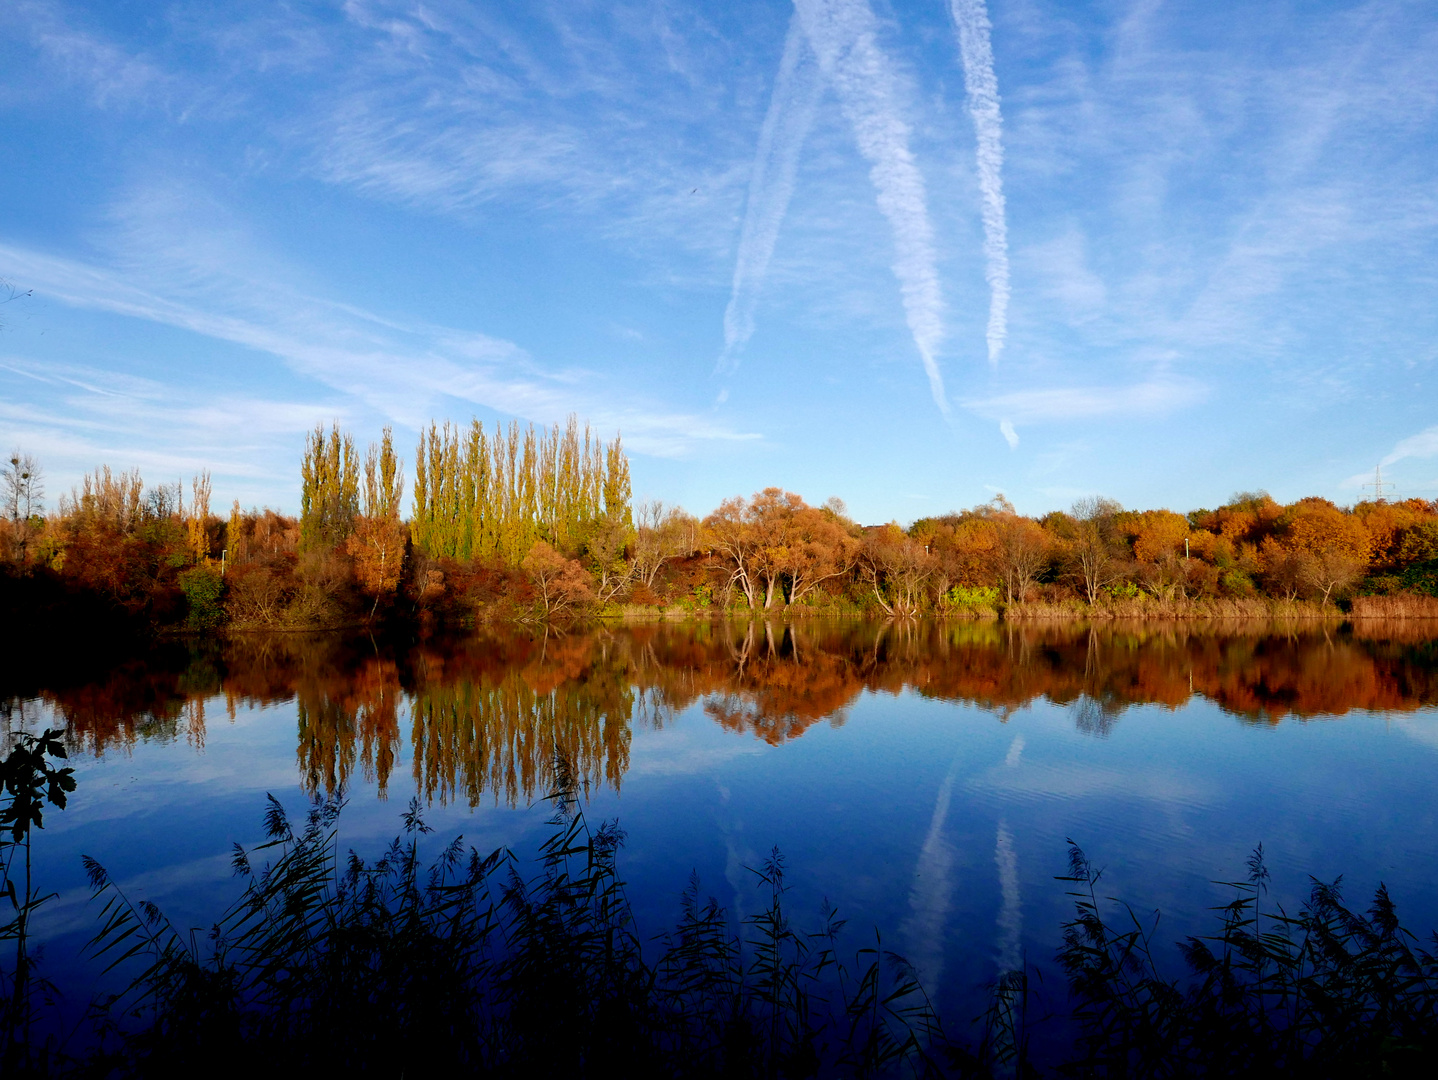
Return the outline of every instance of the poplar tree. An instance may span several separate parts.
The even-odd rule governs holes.
[[[496,425],[489,435],[477,419],[466,429],[431,423],[417,446],[411,538],[416,548],[436,557],[518,566],[541,539],[566,555],[579,554],[591,538],[595,521],[612,516],[625,529],[631,528],[629,467],[620,442],[606,445],[571,416],[563,429]]]
[[[403,484],[401,465],[394,452],[391,428],[385,427],[380,445],[370,444],[365,464],[363,514],[356,522],[345,546],[355,561],[356,577],[364,588],[375,597],[370,614],[376,614],[382,597],[392,594],[400,583],[404,552],[404,540],[399,518]]]
[[[629,464],[623,450],[621,437],[617,434],[615,439],[607,448],[603,499],[605,515],[613,520],[621,521],[627,528],[632,528],[633,524],[631,504],[632,496]]]
[[[210,498],[212,491],[210,473],[206,471],[192,479],[192,497],[190,511],[185,520],[188,546],[196,564],[205,564],[209,555],[208,524]]]
[[[349,536],[359,509],[358,461],[352,436],[333,425],[327,437],[321,424],[307,438],[302,468],[301,519],[300,547],[303,551],[337,546]]]

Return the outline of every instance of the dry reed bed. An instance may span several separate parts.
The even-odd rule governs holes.
[[[1414,594],[1395,594],[1393,595],[1356,597],[1352,603],[1351,617],[1361,619],[1385,619],[1438,618],[1438,597]]]

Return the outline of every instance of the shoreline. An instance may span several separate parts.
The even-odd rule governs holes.
[[[1306,620],[1339,622],[1374,619],[1438,619],[1438,598],[1419,596],[1356,597],[1346,608],[1301,601],[1263,600],[1201,600],[1183,601],[1129,600],[1093,606],[1078,602],[1003,604],[984,609],[925,611],[909,616],[892,616],[872,608],[795,605],[767,609],[733,608],[690,609],[679,606],[659,607],[625,606],[619,610],[590,616],[588,622],[659,622],[714,619],[773,619],[848,618],[884,621],[934,620],[1023,621],[1075,621]]]

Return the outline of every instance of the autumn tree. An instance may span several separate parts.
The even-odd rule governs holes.
[[[771,608],[777,598],[792,604],[814,590],[822,581],[848,573],[858,546],[834,510],[809,507],[799,495],[773,486],[757,493],[748,501],[738,497],[726,501],[704,521],[706,542],[730,570],[730,585],[739,587],[751,607]]]
[[[764,593],[763,607],[767,610],[772,606],[776,590],[795,558],[795,549],[801,542],[796,524],[797,515],[806,507],[801,497],[776,487],[771,487],[753,495],[746,512],[758,539],[758,550],[754,562]]]
[[[209,516],[209,506],[212,488],[210,474],[206,471],[192,478],[192,499],[185,521],[188,545],[195,564],[203,565],[207,561],[210,551],[208,530]]]
[[[669,507],[659,500],[647,500],[638,507],[633,563],[636,579],[651,590],[659,573],[667,562],[690,555],[699,545],[698,531],[700,523],[680,507]]]
[[[138,469],[113,473],[109,466],[101,466],[92,473],[85,474],[79,487],[73,489],[68,500],[62,496],[60,511],[65,524],[74,532],[107,532],[120,535],[131,534],[141,521],[144,505],[144,484]]]
[[[546,618],[552,618],[579,610],[594,599],[589,577],[577,561],[569,559],[542,540],[537,541],[521,563],[521,567],[528,577]]]
[[[1361,519],[1339,509],[1326,499],[1308,497],[1288,507],[1275,524],[1274,534],[1266,538],[1260,548],[1266,579],[1272,589],[1291,600],[1305,593],[1319,597],[1324,604],[1361,577],[1367,566],[1373,542]]]
[[[790,519],[788,543],[780,564],[789,581],[788,604],[797,603],[823,582],[847,575],[853,567],[860,545],[833,507],[824,509],[801,506]]]
[[[1435,520],[1427,500],[1412,498],[1400,502],[1376,501],[1359,502],[1353,509],[1353,515],[1361,521],[1370,538],[1371,546],[1371,564],[1389,570],[1397,569],[1401,562],[1400,553],[1404,539],[1414,529]]]
[[[232,565],[241,561],[244,556],[245,525],[244,516],[238,499],[234,499],[225,531],[225,544],[222,554],[222,560]]]
[[[1432,561],[1438,558],[1438,518],[1417,522],[1406,529],[1398,546],[1396,561],[1399,566],[1405,567],[1412,564]]]
[[[629,557],[634,531],[620,515],[606,513],[589,524],[582,547],[585,565],[594,578],[596,598],[600,603],[608,603],[624,591],[635,578],[637,563]]]
[[[415,548],[432,556],[517,566],[539,538],[568,555],[580,554],[600,518],[609,517],[620,528],[632,528],[629,467],[619,438],[606,444],[571,416],[565,428],[538,429],[513,423],[488,435],[477,419],[466,428],[433,424],[422,433],[416,456],[411,532]]]
[[[338,546],[350,536],[359,510],[359,462],[352,436],[333,424],[327,436],[321,424],[307,436],[302,465],[300,544],[303,549],[324,549]]]
[[[868,529],[858,553],[857,566],[867,582],[876,601],[887,614],[894,617],[912,617],[920,612],[927,583],[933,571],[934,563],[922,542],[909,536],[894,523]]]
[[[753,521],[749,506],[741,496],[735,496],[723,501],[703,522],[703,536],[705,545],[716,555],[729,572],[728,588],[738,587],[743,593],[750,609],[756,607],[761,578],[762,541]]]
[[[1185,542],[1190,535],[1190,525],[1186,517],[1165,509],[1148,511],[1124,516],[1123,527],[1132,541],[1133,553],[1141,580],[1150,593],[1168,599],[1179,593],[1186,592],[1187,582],[1186,566],[1183,555]]]
[[[1329,546],[1311,554],[1302,567],[1301,573],[1305,584],[1318,596],[1323,604],[1329,604],[1335,595],[1341,593],[1363,577],[1367,566],[1366,561],[1338,547]]]
[[[1069,543],[1070,572],[1081,584],[1090,605],[1096,604],[1104,587],[1118,580],[1121,573],[1121,563],[1117,556],[1116,515],[1123,511],[1118,501],[1098,496],[1089,496],[1073,503],[1074,536]]]
[[[20,562],[27,562],[30,541],[41,525],[36,521],[43,512],[43,471],[32,455],[17,449],[12,452],[0,478],[3,485],[0,495],[4,500],[3,511],[11,526],[11,537]]]
[[[1010,511],[996,514],[993,519],[995,533],[997,561],[1007,603],[1012,604],[1023,600],[1049,563],[1051,542],[1047,533],[1034,521]]]
[[[1327,605],[1336,592],[1341,592],[1360,578],[1366,569],[1372,550],[1372,538],[1360,517],[1340,510],[1327,500],[1305,499],[1294,505],[1284,522],[1284,539],[1289,546],[1305,552],[1310,556],[1303,567],[1307,586]]]
[[[370,444],[365,463],[361,512],[344,546],[354,561],[355,577],[362,588],[374,598],[370,615],[376,611],[382,598],[394,594],[402,578],[405,538],[399,515],[403,497],[402,463],[395,454],[391,428],[385,427],[380,444]]]

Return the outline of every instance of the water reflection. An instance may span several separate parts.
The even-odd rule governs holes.
[[[528,802],[552,785],[556,755],[586,792],[599,784],[618,790],[628,768],[634,726],[662,727],[679,711],[695,705],[722,727],[776,745],[799,737],[821,719],[838,725],[859,693],[911,691],[928,698],[971,704],[1004,718],[1039,698],[1068,705],[1079,730],[1102,737],[1132,705],[1156,703],[1173,709],[1199,696],[1249,724],[1340,715],[1355,710],[1404,713],[1438,702],[1438,628],[1419,622],[1344,625],[1154,624],[1100,626],[969,622],[889,624],[805,622],[635,626],[559,634],[495,632],[395,649],[330,637],[249,637],[194,646],[115,667],[99,680],[42,685],[35,696],[65,724],[72,751],[100,757],[146,740],[204,742],[208,714],[221,700],[231,721],[237,709],[296,703],[297,763],[304,786],[312,793],[341,791],[358,772],[384,792],[400,755],[404,716],[409,716],[410,756],[417,788],[438,802]],[[36,709],[17,700],[18,689],[0,685],[7,728],[32,722]]]

